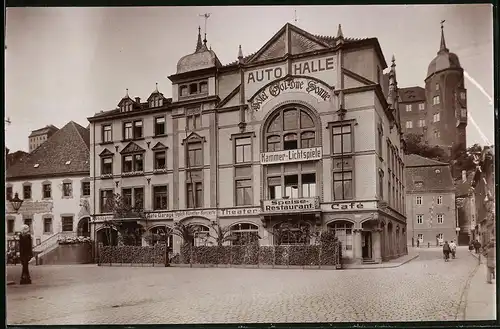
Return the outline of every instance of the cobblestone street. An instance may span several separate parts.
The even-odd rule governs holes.
[[[196,323],[247,323],[377,321],[411,321],[462,320],[464,307],[463,297],[468,280],[478,261],[464,249],[460,248],[456,259],[446,263],[442,259],[441,249],[420,249],[420,256],[408,263],[396,268],[344,270],[309,270],[209,268],[117,267],[98,267],[94,265],[68,266],[40,266],[31,268],[34,284],[30,286],[13,285],[7,287],[7,312],[9,324],[127,324]],[[8,279],[18,281],[21,267],[8,267]]]

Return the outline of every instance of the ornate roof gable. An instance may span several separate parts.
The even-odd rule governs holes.
[[[194,132],[191,133],[191,134],[186,137],[186,138],[182,140],[182,144],[186,143],[186,142],[190,143],[191,142],[204,142],[206,141],[205,137],[203,137]]]
[[[122,154],[137,153],[141,152],[145,152],[146,151],[135,143],[133,142],[131,142],[119,153]]]
[[[106,148],[98,155],[102,157],[107,156],[113,156],[114,154]]]
[[[159,142],[151,149],[154,151],[160,150],[164,150],[168,148],[163,144],[160,142]]]
[[[249,59],[248,63],[257,62],[282,57],[288,54],[299,54],[328,48],[331,46],[319,38],[291,24],[288,23],[282,28],[253,56]]]

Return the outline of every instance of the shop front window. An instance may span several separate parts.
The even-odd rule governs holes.
[[[353,257],[353,223],[345,221],[339,220],[341,221],[336,221],[328,224],[327,226],[329,231],[333,231],[341,243],[342,251],[342,257],[351,258]]]

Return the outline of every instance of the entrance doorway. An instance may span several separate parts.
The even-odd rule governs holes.
[[[363,231],[362,234],[362,255],[363,259],[372,259],[372,235],[370,231]]]

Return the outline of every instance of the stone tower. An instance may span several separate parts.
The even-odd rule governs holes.
[[[443,28],[444,20],[441,24],[441,36],[440,47],[436,57],[429,64],[425,82],[426,114],[425,114],[427,125],[424,130],[424,138],[431,145],[436,145],[440,146],[451,154],[461,150],[465,150],[466,146],[467,106],[467,99],[466,90],[464,86],[464,72],[461,66],[457,55],[450,52],[446,45]]]

